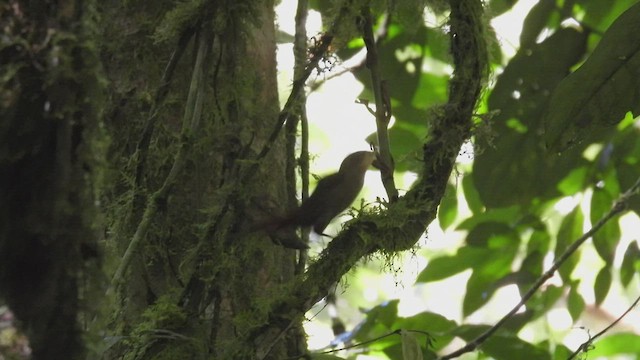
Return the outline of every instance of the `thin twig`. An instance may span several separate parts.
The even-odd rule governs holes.
[[[300,100],[297,111],[301,130],[301,146],[299,160],[300,174],[302,186],[301,193],[302,200],[305,200],[309,195],[309,142],[308,121],[306,109],[306,94],[302,94]],[[296,30],[294,44],[295,65],[294,72],[294,79],[300,76],[304,67],[308,50],[306,25],[308,13],[308,0],[299,0],[295,18],[296,22]],[[295,273],[300,274],[304,272],[308,255],[305,250],[301,250],[296,265]],[[301,233],[302,241],[307,245],[309,241],[309,229],[303,229]]]
[[[373,33],[373,21],[369,6],[364,6],[361,11],[363,19],[362,24],[363,39],[367,49],[367,56],[366,63],[370,73],[376,106],[375,113],[378,143],[379,159],[382,163],[380,169],[382,181],[388,196],[390,202],[395,202],[398,198],[398,191],[395,185],[393,174],[394,172],[394,162],[391,153],[388,132],[388,127],[391,116],[391,107],[387,90],[381,77],[379,65],[379,59],[376,42]]]
[[[593,342],[607,332],[623,319],[640,301],[640,295],[623,314],[622,314],[614,321],[602,330],[592,337],[589,338],[589,340],[580,345],[575,351],[568,359],[569,360],[573,359],[579,354],[584,351],[588,351]]]
[[[494,325],[486,331],[463,347],[455,351],[440,358],[442,360],[455,358],[465,353],[470,352],[476,349],[497,331],[507,321],[514,316],[547,280],[551,278],[560,267],[584,242],[590,238],[615,216],[621,213],[625,210],[628,199],[636,194],[640,188],[640,177],[633,186],[632,186],[615,201],[610,211],[606,214],[589,230],[579,238],[572,243],[552,265],[547,271],[540,276],[534,284],[523,296],[520,302]]]
[[[335,70],[325,76],[316,78],[309,83],[310,92],[315,91],[325,83],[330,80],[340,76],[357,70],[366,64],[367,52],[366,47],[363,47],[351,57],[345,60],[339,62],[340,68],[339,70]],[[392,17],[388,13],[384,15],[384,21],[383,26],[379,27],[379,28],[375,35],[375,41],[378,46],[387,38]]]

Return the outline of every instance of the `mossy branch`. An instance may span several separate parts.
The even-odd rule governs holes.
[[[269,324],[253,330],[252,335],[256,340],[259,357],[263,359],[275,338],[266,335],[284,330],[290,322],[303,316],[304,312],[325,296],[330,288],[362,258],[380,250],[390,252],[412,248],[428,225],[435,217],[460,148],[470,135],[474,109],[488,74],[488,62],[481,0],[451,0],[450,28],[451,50],[454,61],[454,71],[450,82],[447,112],[430,125],[430,135],[424,146],[423,174],[416,184],[406,195],[390,205],[384,214],[362,216],[355,220],[332,240],[316,262],[310,265],[306,273],[293,285],[291,293],[274,303],[271,311]],[[400,221],[390,221],[388,217],[397,217]]]
[[[158,210],[158,203],[165,201],[166,197],[185,165],[187,156],[190,150],[194,136],[197,132],[201,118],[205,92],[206,74],[209,67],[209,54],[213,39],[209,23],[204,23],[199,30],[199,40],[197,53],[183,118],[179,149],[174,159],[172,167],[163,184],[156,192],[151,195],[147,201],[142,218],[133,236],[111,281],[112,288],[116,287],[124,281],[124,275],[136,252],[141,245]]]
[[[637,194],[640,189],[640,178],[636,180],[635,184],[619,197],[614,203],[610,211],[601,218],[592,228],[577,239],[567,248],[545,273],[542,274],[531,287],[522,297],[520,302],[515,306],[493,326],[461,348],[439,359],[443,360],[456,358],[465,353],[473,351],[486,341],[490,337],[511,318],[516,314],[547,280],[551,278],[556,271],[565,263],[567,259],[575,253],[579,247],[603,227],[608,222],[623,211],[627,209],[628,201],[631,197]]]

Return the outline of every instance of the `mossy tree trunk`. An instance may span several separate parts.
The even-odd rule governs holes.
[[[95,149],[103,141],[97,131],[102,102],[103,82],[94,40],[96,31],[94,2],[61,1],[57,2],[10,1],[0,4],[0,22],[3,34],[0,57],[0,295],[13,311],[29,339],[34,359],[68,359],[83,358],[85,350],[79,320],[79,308],[88,309],[94,301],[89,288],[99,283],[96,273],[97,258],[95,222],[96,214],[93,197],[95,181],[99,174]]]
[[[136,1],[122,2],[101,2],[104,27],[103,59],[112,90],[106,121],[112,143],[108,159],[113,166],[105,199],[108,216],[108,242],[115,274],[113,282],[117,297],[112,327],[124,340],[111,347],[109,356],[142,359],[212,358],[233,359],[254,357],[253,341],[246,334],[266,321],[264,310],[279,291],[279,286],[293,278],[297,252],[276,245],[258,231],[251,231],[257,222],[286,205],[286,183],[284,172],[287,156],[281,135],[274,141],[267,140],[276,125],[279,110],[276,81],[274,3],[267,1],[230,1],[181,3]],[[288,340],[272,352],[277,359],[285,355],[284,348],[296,355],[300,351],[295,343],[299,337],[294,330]],[[266,157],[259,160],[258,155],[266,145],[272,149]]]

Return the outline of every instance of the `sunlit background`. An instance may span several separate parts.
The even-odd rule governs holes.
[[[462,316],[462,302],[470,269],[444,281],[414,285],[417,274],[425,267],[430,259],[443,254],[453,254],[463,243],[465,233],[458,231],[443,232],[435,220],[420,241],[418,251],[402,253],[391,267],[376,259],[361,263],[357,269],[346,276],[338,288],[338,314],[349,330],[365,318],[363,311],[392,299],[400,299],[398,316],[409,316],[427,310],[459,322],[493,324],[521,299],[515,285],[504,287],[495,292],[488,304],[464,320]],[[345,155],[356,151],[370,149],[365,138],[375,131],[375,119],[362,104],[355,103],[363,87],[348,71],[338,77],[333,75],[349,65],[338,62],[332,72],[317,75],[310,81],[323,82],[321,86],[308,96],[307,109],[310,126],[311,173],[320,176],[336,171]],[[574,350],[592,335],[617,318],[632,302],[628,295],[640,292],[636,283],[625,290],[615,280],[605,302],[599,307],[595,307],[593,290],[596,272],[603,264],[589,241],[582,249],[581,260],[572,277],[581,279],[580,290],[587,306],[579,322],[574,325],[562,298],[551,311],[522,330],[519,334],[524,340],[535,342],[550,337]],[[537,0],[519,0],[511,11],[493,19],[491,23],[497,34],[506,61],[516,53],[524,17]],[[334,341],[328,309],[320,302],[306,315],[310,320],[305,323],[310,349],[326,349]],[[289,94],[294,64],[292,43],[279,44],[278,53],[280,97],[283,104]],[[581,203],[585,217],[585,230],[589,228],[589,194],[564,199],[547,215],[550,228],[557,228],[563,215],[577,203]],[[296,0],[283,0],[277,8],[279,30],[293,36]],[[365,189],[360,195],[369,202],[386,197],[378,172],[372,171],[367,173]],[[620,247],[624,250],[640,228],[640,221],[635,214],[629,213],[620,219],[623,235]],[[615,329],[640,332],[640,315],[637,310],[631,312]],[[309,36],[318,35],[322,29],[320,14],[310,10],[307,26]],[[416,175],[409,173],[396,173],[396,183],[401,192],[409,188]],[[470,168],[472,151],[465,151],[459,160],[458,173]],[[463,196],[458,194],[459,220],[470,215]],[[316,239],[311,251],[311,257],[318,254],[328,240]],[[424,19],[432,26],[441,26],[445,22],[427,14]],[[342,217],[327,230],[331,234],[339,231]],[[455,341],[447,348],[453,350],[462,345],[462,341]],[[622,251],[618,251],[615,266],[620,267]],[[465,354],[461,359],[475,359],[477,354]],[[560,280],[552,278],[546,284],[560,284]],[[358,360],[375,359],[361,354]],[[552,256],[548,256],[547,267],[551,264]]]

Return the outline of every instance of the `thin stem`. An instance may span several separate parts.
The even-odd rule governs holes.
[[[583,351],[588,351],[590,346],[592,345],[594,341],[606,333],[625,317],[633,308],[635,308],[640,301],[640,295],[628,308],[628,309],[622,314],[614,321],[587,341],[580,345],[576,350],[568,359],[569,360],[573,359]]]
[[[391,105],[387,87],[381,78],[377,45],[373,33],[373,19],[369,7],[365,6],[361,12],[363,19],[362,29],[363,33],[363,37],[367,50],[367,58],[366,63],[370,73],[376,106],[375,113],[378,143],[379,159],[381,163],[381,178],[390,202],[395,202],[398,198],[398,192],[396,188],[393,176],[394,170],[394,162],[391,153],[388,132],[388,127],[391,116]]]

